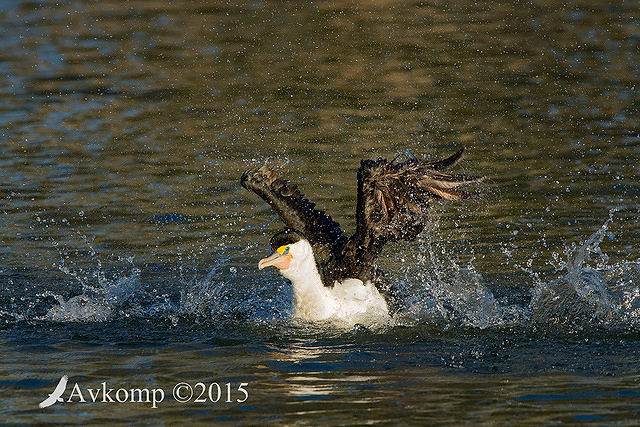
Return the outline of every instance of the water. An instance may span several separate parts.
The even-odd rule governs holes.
[[[509,2],[399,3],[341,2],[153,3],[135,2],[3,2],[0,8],[0,128],[3,148],[0,154],[0,420],[13,423],[144,424],[197,422],[333,425],[373,424],[636,424],[639,415],[640,327],[639,203],[640,114],[638,109],[640,12],[634,2]],[[386,324],[348,328],[291,319],[291,288],[274,272],[258,272],[256,261],[268,252],[268,240],[282,225],[265,203],[238,186],[241,170],[263,162],[282,165],[287,176],[351,233],[355,222],[355,172],[361,159],[409,152],[421,158],[442,159],[464,145],[468,153],[458,172],[488,176],[475,201],[434,204],[432,220],[418,242],[387,246],[379,264],[403,292],[405,307]],[[71,390],[76,383],[86,399],[103,385],[114,390],[162,390],[167,396],[160,402],[82,402]],[[65,374],[70,376],[63,403],[37,408]],[[170,393],[184,381],[196,395],[183,404]]]

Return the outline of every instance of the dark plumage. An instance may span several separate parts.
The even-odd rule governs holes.
[[[460,200],[470,195],[458,189],[460,185],[481,181],[483,177],[465,177],[448,175],[440,171],[456,164],[463,155],[464,147],[451,157],[435,162],[423,162],[413,156],[401,162],[398,157],[389,162],[383,158],[376,160],[363,160],[357,174],[358,184],[355,233],[349,238],[345,236],[338,223],[302,195],[296,186],[281,178],[275,168],[264,166],[247,170],[241,176],[241,185],[264,199],[278,214],[286,226],[302,234],[311,244],[323,285],[330,287],[346,278],[355,278],[364,281],[371,280],[381,292],[388,294],[389,290],[383,283],[380,272],[373,265],[387,241],[413,241],[425,227],[430,199]],[[288,238],[299,238],[297,233],[288,230],[272,239],[274,250]]]
[[[286,245],[293,244],[307,237],[296,230],[287,228],[273,236],[270,241],[271,247],[274,252],[280,247]]]

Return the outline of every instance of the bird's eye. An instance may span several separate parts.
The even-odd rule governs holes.
[[[287,245],[282,245],[284,246],[280,246],[276,251],[282,255],[288,254],[290,249],[291,248]]]

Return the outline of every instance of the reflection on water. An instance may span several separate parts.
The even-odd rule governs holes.
[[[342,424],[409,421],[436,423],[618,422],[636,418],[639,290],[638,165],[640,138],[638,99],[640,13],[635,2],[542,1],[521,4],[509,2],[275,2],[1,2],[0,12],[0,124],[3,148],[0,152],[0,344],[5,361],[0,377],[3,393],[2,418],[18,423],[184,422],[186,412],[192,421],[215,422]],[[441,158],[464,145],[468,151],[461,173],[487,175],[481,199],[463,204],[434,203],[432,223],[418,243],[389,246],[379,263],[404,293],[406,308],[388,324],[375,328],[304,324],[291,319],[291,288],[275,274],[257,272],[256,264],[280,224],[267,205],[238,186],[239,173],[249,166],[266,162],[283,165],[288,177],[350,232],[355,225],[355,172],[361,159],[410,152],[419,157]],[[35,414],[34,409],[63,373],[86,385],[159,386],[169,389],[179,381],[249,381],[249,404],[213,407],[169,401],[155,412],[136,405],[63,407]]]
[[[373,375],[352,374],[344,373],[337,378],[332,371],[331,367],[336,359],[340,359],[353,352],[354,346],[349,344],[336,346],[325,346],[319,347],[312,342],[300,342],[281,348],[274,348],[272,352],[266,354],[267,358],[266,365],[259,367],[268,370],[270,374],[277,377],[280,372],[289,372],[285,381],[272,382],[271,386],[276,387],[288,395],[298,398],[302,401],[309,401],[321,398],[327,398],[334,394],[341,394],[345,384],[356,387],[360,384],[366,385],[377,380],[377,376]]]

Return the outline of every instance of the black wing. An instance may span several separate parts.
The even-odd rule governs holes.
[[[317,264],[320,268],[323,279],[323,283],[327,286],[332,286],[336,276],[335,267],[337,257],[341,252],[347,240],[341,229],[339,224],[324,212],[315,208],[315,203],[311,202],[302,195],[296,186],[281,178],[276,169],[265,166],[258,168],[249,169],[242,174],[241,181],[242,186],[258,195],[263,199],[274,209],[286,226],[298,230],[304,234],[312,245]]]
[[[435,162],[423,162],[414,157],[402,162],[397,158],[390,162],[384,159],[362,161],[358,173],[358,195],[356,217],[356,231],[345,246],[341,255],[341,269],[349,272],[349,277],[355,277],[364,281],[373,279],[374,270],[373,262],[386,242],[402,240],[409,241],[414,240],[425,227],[430,199],[438,199],[459,200],[470,195],[458,189],[460,185],[481,181],[483,177],[465,177],[448,175],[439,171],[454,165],[460,160],[464,152],[464,148],[449,158]]]

